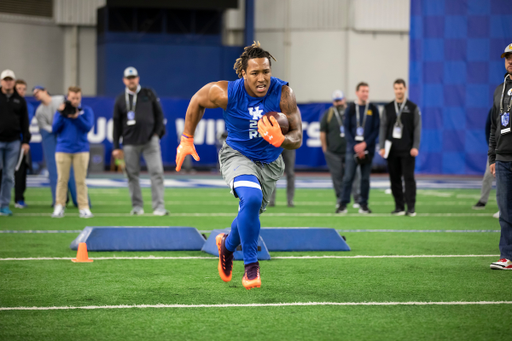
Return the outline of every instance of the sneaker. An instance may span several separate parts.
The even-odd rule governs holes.
[[[405,210],[403,209],[397,209],[399,208],[396,209],[390,213],[393,215],[398,216],[404,216],[405,214]]]
[[[473,206],[472,205],[472,209],[475,210],[481,210],[485,209],[486,203],[481,203],[483,202],[479,201]]]
[[[358,203],[354,203],[353,206],[354,209],[359,209],[360,208],[360,204]]]
[[[0,210],[0,216],[12,216],[13,214],[11,210],[10,211],[9,207],[5,206],[6,207],[1,207]]]
[[[491,269],[500,270],[512,270],[512,261],[508,259],[504,258],[496,262],[491,263],[490,267]]]
[[[269,202],[268,207],[275,207],[275,202]]]
[[[143,215],[144,213],[144,212],[143,208],[139,207],[135,207],[131,210],[130,214],[133,215]]]
[[[160,216],[164,216],[169,215],[169,211],[165,209],[161,208],[160,209],[156,209],[153,213],[153,215]]]
[[[347,209],[345,204],[340,204],[336,209],[335,213],[338,214],[345,214],[347,213]]]
[[[91,209],[87,209],[89,208],[85,209],[79,210],[79,217],[82,218],[90,218],[94,217],[94,216],[90,210]]]
[[[499,219],[500,215],[500,211],[496,212],[493,216],[493,218]]]
[[[224,282],[228,282],[232,280],[233,256],[233,252],[226,249],[225,245],[225,241],[228,235],[224,233],[220,233],[222,234],[217,235],[215,239],[219,254],[219,259],[218,268],[219,274],[221,278]]]
[[[415,209],[408,209],[406,213],[406,215],[411,217],[415,217],[416,215]]]
[[[361,214],[369,214],[373,212],[368,208],[368,206],[366,205],[360,205],[359,212]]]
[[[64,217],[64,209],[62,205],[55,205],[54,211],[51,217],[54,218],[60,218]]]
[[[15,208],[22,209],[26,208],[27,206],[23,200],[19,201],[15,203]]]
[[[288,207],[295,207],[294,203],[292,202],[294,201],[289,201],[287,204]]]
[[[243,286],[248,290],[252,289],[253,288],[260,288],[261,286],[261,280],[260,273],[259,262],[255,262],[257,263],[246,264],[245,267],[245,272],[242,281]]]

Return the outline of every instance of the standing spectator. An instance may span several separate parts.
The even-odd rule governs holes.
[[[31,155],[30,150],[23,158],[18,170],[15,171],[15,208],[19,208],[22,209],[26,207],[24,193],[26,189],[27,173],[28,169],[32,170],[31,165]],[[25,97],[26,95],[27,85],[24,80],[18,79],[15,83],[16,90],[20,96]],[[27,102],[27,107],[29,122],[29,127],[35,113],[33,105]]]
[[[380,120],[378,108],[369,102],[369,85],[364,82],[360,82],[356,88],[357,102],[350,104],[345,111],[344,130],[347,143],[347,148],[345,164],[346,166],[343,182],[343,189],[340,202],[336,213],[347,213],[346,205],[350,202],[350,196],[355,175],[357,164],[361,169],[361,189],[359,214],[367,214],[371,213],[368,204],[370,185],[370,177],[372,161],[375,152],[376,142],[379,132]]]
[[[41,103],[36,110],[36,114],[35,114],[42,140],[42,144],[44,157],[49,176],[50,187],[52,196],[52,207],[54,207],[56,199],[56,191],[58,175],[57,174],[57,168],[55,160],[55,156],[57,140],[57,136],[52,132],[52,127],[54,116],[60,106],[65,100],[64,96],[51,96],[43,86],[38,85],[33,88],[33,94],[36,100],[40,101]],[[74,205],[78,206],[76,198],[76,189],[74,176],[74,172],[71,172],[68,184],[68,188]]]
[[[285,165],[285,172],[287,180],[287,207],[294,207],[294,201],[293,203],[295,188],[295,168],[296,150],[291,150],[283,149],[281,154]],[[275,188],[271,196],[269,203],[271,207],[275,206],[276,194],[277,188]]]
[[[345,164],[346,151],[347,145],[345,137],[344,126],[345,112],[347,105],[343,92],[339,90],[335,90],[332,95],[333,105],[323,115],[320,122],[320,139],[325,158],[331,175],[336,197],[337,198],[336,211],[338,211],[341,197]],[[354,208],[359,208],[360,194],[360,172],[358,167],[352,188],[352,194],[354,198]]]
[[[28,114],[25,99],[18,94],[14,86],[15,82],[15,75],[13,71],[6,69],[0,75],[0,168],[3,169],[2,173],[0,195],[0,215],[12,216],[12,212],[9,208],[11,197],[11,191],[14,184],[14,175],[17,162],[19,158],[21,148],[26,155],[30,148],[29,143],[31,136],[29,130]]]
[[[114,124],[113,143],[114,147],[113,156],[118,159],[122,154],[119,141],[122,136],[127,177],[132,203],[131,215],[139,215],[144,213],[143,206],[143,200],[139,182],[140,166],[141,153],[146,162],[151,179],[152,202],[153,214],[159,216],[169,215],[164,205],[164,184],[163,167],[160,146],[160,139],[165,133],[164,118],[159,99],[150,88],[142,88],[139,84],[140,79],[137,70],[133,67],[125,68],[123,81],[126,87],[124,92],[116,98],[113,116]]]
[[[64,208],[67,196],[67,185],[69,180],[71,165],[73,165],[76,185],[79,213],[79,218],[89,218],[93,217],[89,205],[86,183],[85,182],[89,160],[89,143],[86,136],[93,126],[94,122],[94,114],[90,107],[81,105],[82,96],[80,87],[73,86],[68,88],[67,101],[59,106],[54,116],[52,126],[52,131],[57,137],[57,141],[55,157],[57,168],[58,177],[56,203],[52,217],[56,218],[60,218],[64,216]]]
[[[477,210],[481,210],[485,209],[492,186],[494,179],[494,175],[490,172],[489,161],[487,157],[486,168],[482,182],[481,191],[481,195],[479,201],[471,209]],[[489,146],[490,129],[492,112],[492,107],[488,114],[485,126],[485,130],[486,142]],[[492,216],[499,219],[499,211]]]
[[[395,202],[395,210],[390,213],[394,215],[401,215],[416,216],[415,208],[416,194],[416,182],[414,177],[415,163],[420,143],[421,131],[421,114],[418,106],[414,103],[406,98],[406,82],[402,79],[397,79],[393,84],[395,96],[395,100],[389,103],[384,107],[381,120],[379,141],[380,149],[379,153],[383,158],[385,155],[385,145],[387,140],[391,145],[387,160],[392,192]],[[404,209],[404,192],[402,184],[402,177],[405,184],[405,201],[407,204],[407,214]]]
[[[511,121],[510,116],[512,108],[512,43],[505,48],[501,58],[505,57],[505,64],[506,72],[503,83],[496,88],[494,93],[488,154],[491,173],[496,176],[497,200],[499,211],[499,221],[501,228],[501,233],[499,245],[500,253],[500,259],[489,266],[493,269],[512,270],[512,144]]]

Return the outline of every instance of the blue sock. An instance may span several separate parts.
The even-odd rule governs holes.
[[[237,246],[241,243],[243,252],[244,264],[248,264],[257,262],[257,247],[260,229],[259,211],[261,207],[263,197],[260,184],[257,178],[252,175],[242,175],[234,178],[234,190],[240,201],[239,210],[237,217],[233,222],[231,232],[226,240],[226,246],[228,250],[235,250]]]

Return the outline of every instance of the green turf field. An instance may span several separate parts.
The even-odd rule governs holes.
[[[507,318],[512,310],[512,272],[489,270],[489,264],[498,259],[499,233],[489,231],[500,229],[498,220],[491,217],[497,210],[494,191],[485,211],[471,210],[480,195],[478,190],[418,190],[417,217],[390,217],[393,207],[392,197],[381,190],[372,190],[370,197],[371,216],[360,216],[351,206],[347,216],[335,215],[333,190],[307,190],[296,191],[295,208],[285,207],[285,190],[278,190],[278,203],[261,216],[262,227],[329,227],[341,230],[487,230],[487,232],[342,232],[351,248],[351,252],[271,252],[272,260],[261,262],[262,288],[248,291],[242,287],[243,263],[235,262],[232,282],[224,284],[217,275],[217,259],[201,252],[89,252],[90,258],[101,257],[92,263],[76,264],[69,261],[77,254],[68,247],[78,233],[0,233],[0,340],[506,340],[511,338],[512,330]],[[0,230],[80,230],[87,226],[191,226],[203,231],[228,227],[237,213],[237,202],[226,189],[166,189],[166,203],[171,215],[166,217],[130,216],[128,189],[90,189],[95,219],[80,219],[76,208],[67,209],[64,219],[51,219],[49,188],[28,188],[26,210],[13,209],[14,217],[0,217]],[[89,309],[47,310],[1,310],[8,307],[89,307]],[[143,189],[146,213],[151,213],[149,189]],[[147,259],[148,256],[209,257],[186,259]],[[44,260],[11,258],[35,258],[56,257],[65,259]],[[141,256],[146,259],[113,259],[119,257]],[[318,256],[313,258],[288,258],[291,256]]]

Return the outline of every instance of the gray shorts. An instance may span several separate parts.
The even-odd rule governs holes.
[[[260,209],[260,214],[264,212],[270,200],[272,194],[276,187],[276,183],[283,174],[284,170],[284,162],[281,155],[273,162],[269,164],[264,164],[257,162],[251,160],[225,143],[224,144],[219,153],[220,171],[225,181],[230,188],[232,193],[236,198],[237,196],[234,190],[234,180],[237,176],[244,175],[252,175],[256,176],[260,183],[262,190],[263,198],[262,205]]]

